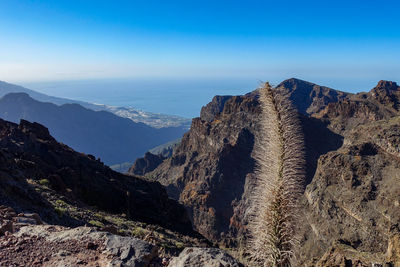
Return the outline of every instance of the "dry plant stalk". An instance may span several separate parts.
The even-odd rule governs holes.
[[[262,107],[261,126],[262,131],[256,153],[256,159],[258,167],[256,172],[257,176],[252,208],[253,212],[249,223],[250,237],[250,246],[251,258],[257,266],[291,266],[294,258],[294,252],[298,238],[296,238],[296,223],[299,211],[298,201],[303,189],[304,173],[304,144],[303,137],[297,114],[290,101],[287,92],[273,90],[268,82],[260,90],[260,102]]]

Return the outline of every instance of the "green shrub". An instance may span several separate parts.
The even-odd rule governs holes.
[[[60,199],[56,200],[55,204],[58,206],[67,206],[68,204],[64,201]]]
[[[90,220],[89,223],[90,224],[97,227],[102,228],[104,227],[104,224],[102,222],[95,220]]]
[[[47,179],[40,179],[39,182],[40,185],[48,187],[50,183],[51,182]]]
[[[131,231],[133,236],[140,238],[143,238],[146,234],[146,230],[140,227],[136,227]]]
[[[59,217],[65,216],[63,215],[66,213],[66,209],[64,208],[59,207],[55,207],[54,210],[57,214]]]

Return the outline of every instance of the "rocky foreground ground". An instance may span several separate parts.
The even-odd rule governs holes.
[[[128,236],[117,235],[106,231],[102,231],[95,227],[77,227],[73,228],[44,224],[37,214],[17,214],[11,207],[0,206],[0,266],[91,266],[95,267],[108,266],[203,266],[243,266],[231,256],[218,248],[186,248],[176,257],[168,258],[162,256],[157,246],[140,239]]]

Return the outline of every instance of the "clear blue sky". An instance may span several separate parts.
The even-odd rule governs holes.
[[[169,78],[207,77],[212,78],[251,78],[263,80],[297,77],[317,82],[324,82],[332,86],[348,83],[357,88],[357,81],[375,82],[380,79],[400,80],[400,5],[398,0],[328,1],[216,1],[165,1],[54,1],[0,0],[0,80],[15,82],[30,81],[152,77]]]

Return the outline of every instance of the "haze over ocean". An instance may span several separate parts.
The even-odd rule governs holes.
[[[211,78],[173,79],[148,78],[146,79],[108,79],[86,80],[67,81],[23,82],[21,84],[26,87],[49,95],[95,103],[117,106],[131,107],[150,112],[177,115],[188,118],[199,117],[201,107],[209,103],[214,95],[238,95],[245,94],[255,89],[259,86],[261,79],[252,78],[210,79]],[[335,80],[308,80],[319,84],[332,87],[339,90],[356,93],[354,92],[366,91],[374,87],[378,81],[379,77],[372,77],[368,80],[347,79]],[[291,77],[268,78],[275,85],[284,80]],[[266,81],[267,74],[262,81]]]
[[[90,80],[68,81],[21,83],[26,87],[49,95],[96,103],[118,106],[132,107],[142,110],[157,113],[161,113],[180,116],[190,118],[199,116],[201,107],[211,101],[212,97],[217,94],[222,95],[233,95],[244,94],[253,90],[258,86],[259,82],[255,79],[230,79],[232,80],[204,79],[109,79],[105,80]]]

